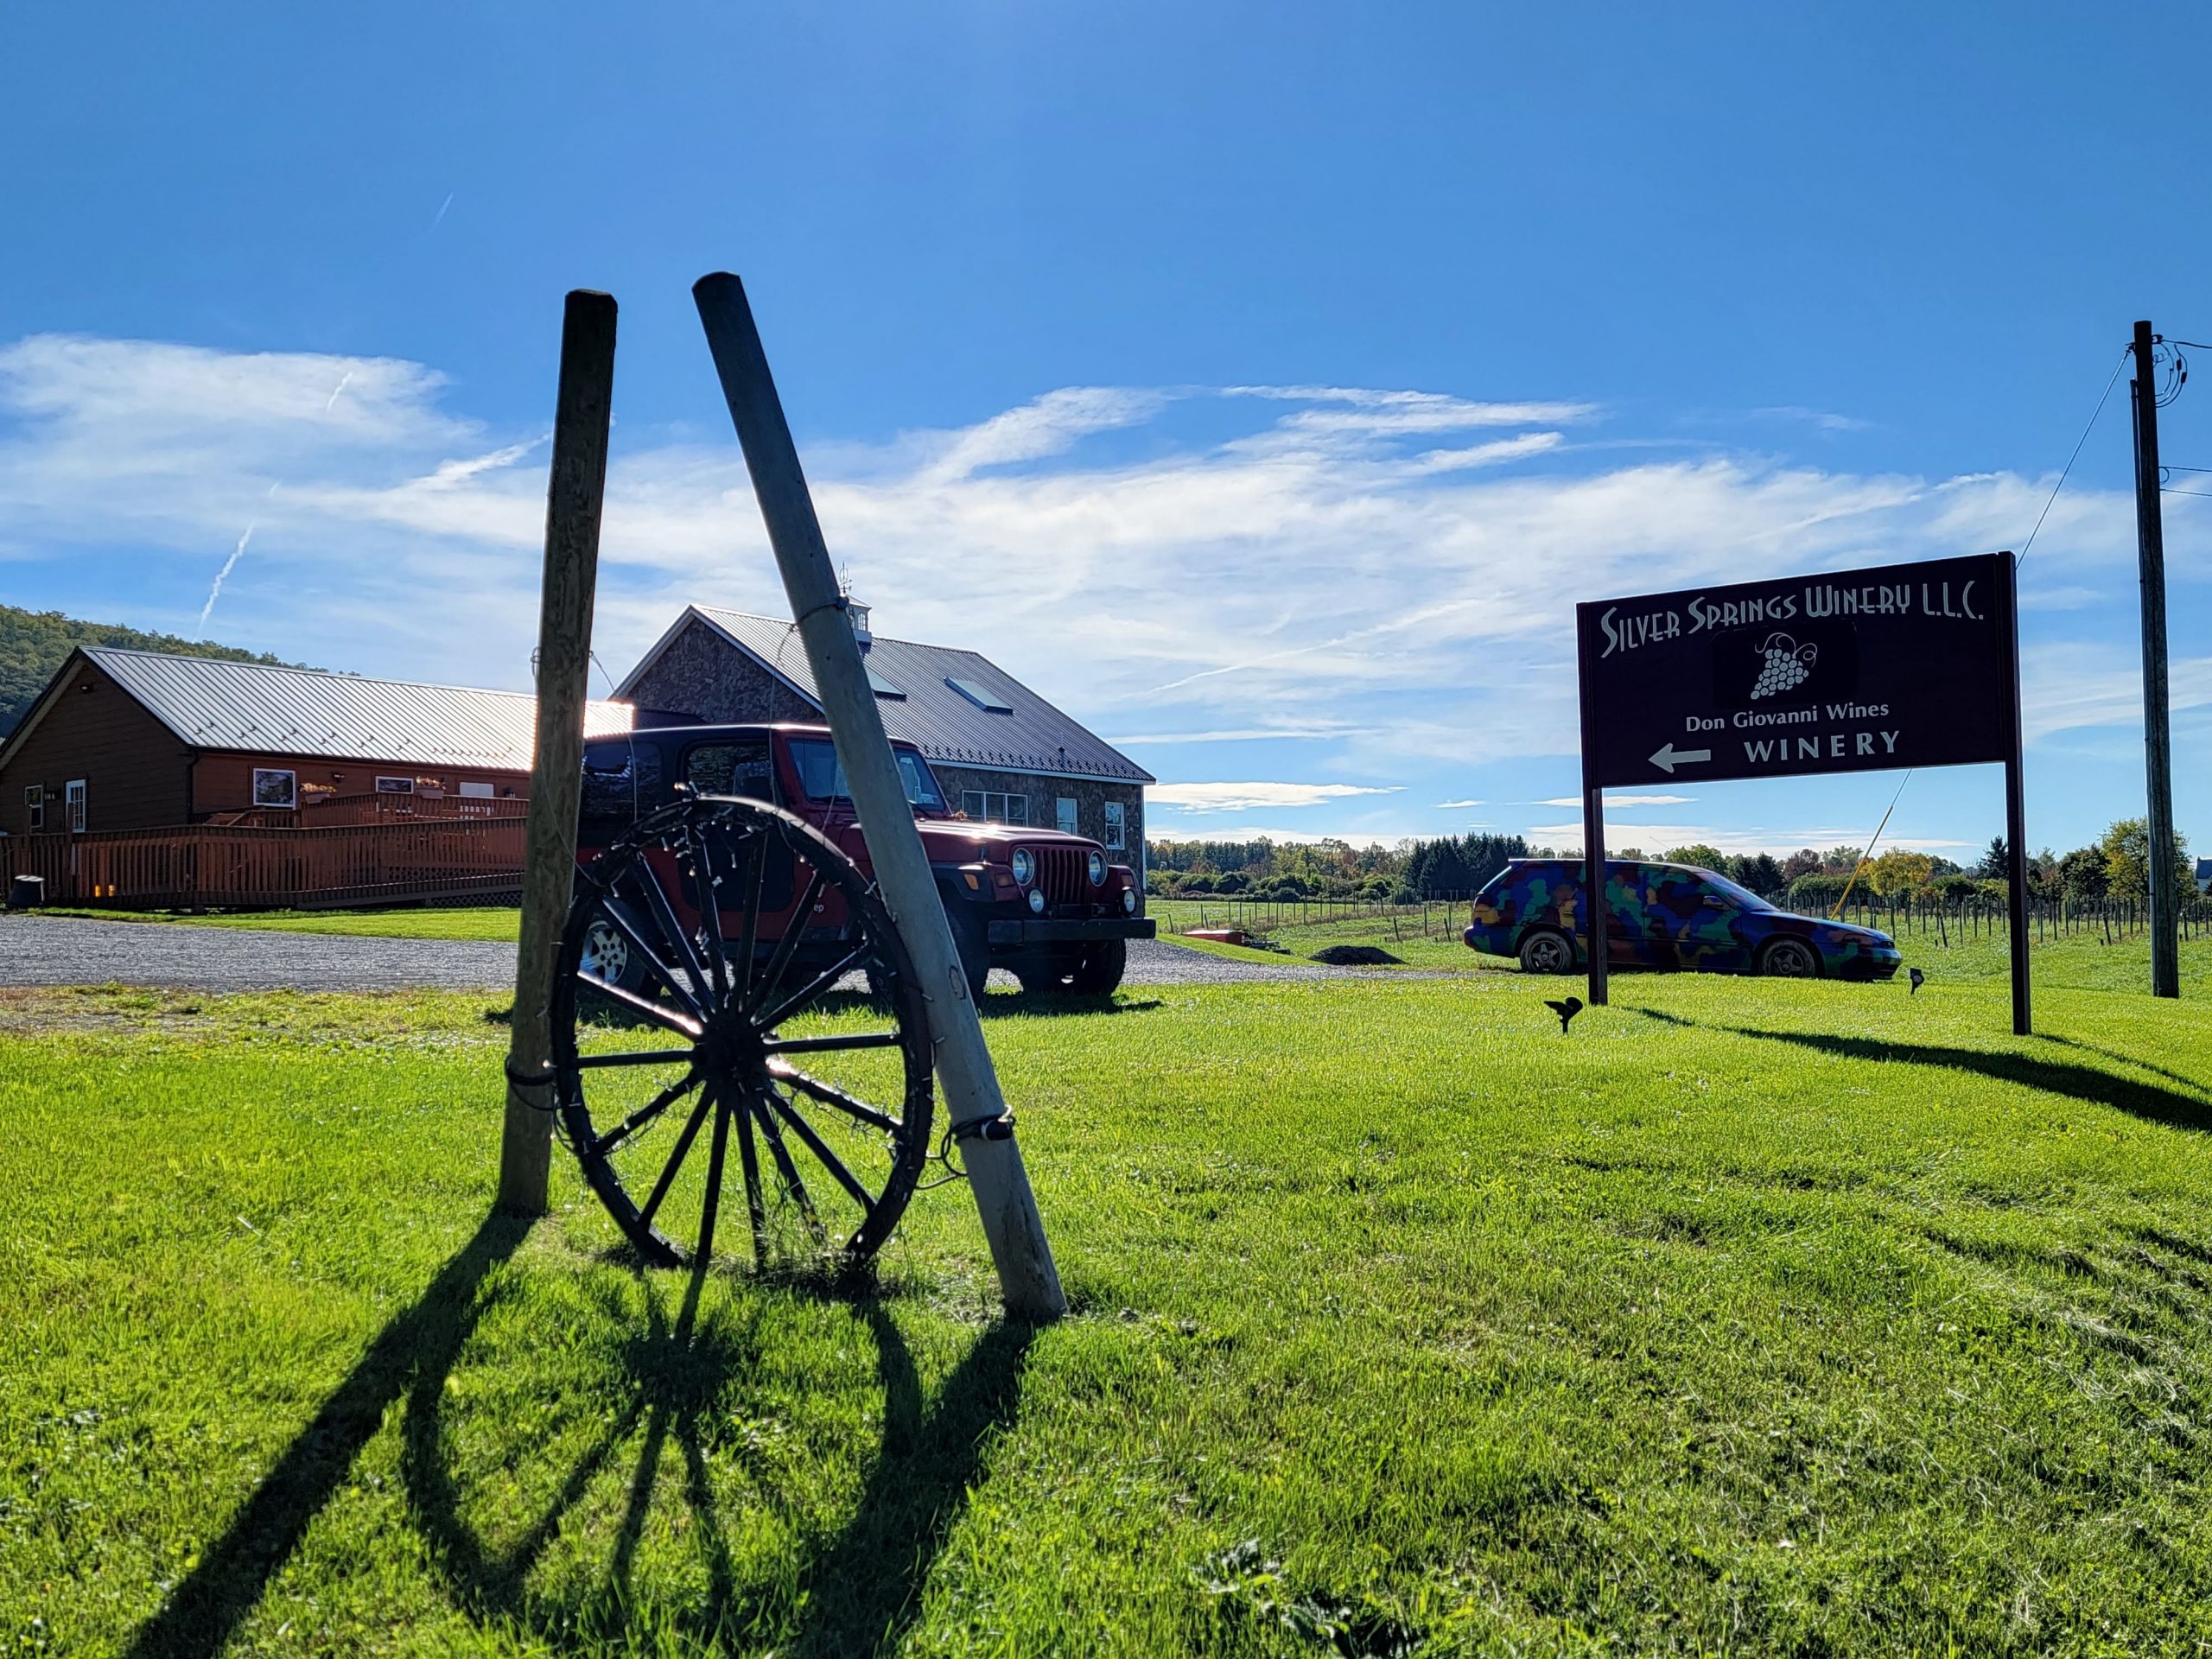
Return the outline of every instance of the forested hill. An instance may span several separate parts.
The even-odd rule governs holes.
[[[11,733],[73,646],[107,646],[282,665],[279,658],[122,626],[81,621],[55,611],[35,612],[0,604],[0,741]]]

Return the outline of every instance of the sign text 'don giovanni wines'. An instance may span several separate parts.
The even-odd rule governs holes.
[[[2015,670],[2011,555],[1994,554],[1583,603],[1577,607],[1584,770],[1589,787],[2003,761],[2012,754]]]

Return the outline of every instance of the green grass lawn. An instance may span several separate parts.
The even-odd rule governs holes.
[[[1950,962],[1924,989],[1628,975],[1563,1038],[1541,1000],[1566,986],[1515,976],[1128,990],[1109,1011],[1035,1015],[996,995],[988,1028],[1076,1313],[1041,1331],[996,1322],[987,1259],[964,1188],[921,1194],[868,1297],[718,1273],[686,1325],[683,1277],[639,1273],[564,1161],[552,1216],[530,1228],[486,1218],[505,1033],[481,997],[0,993],[0,1170],[19,1208],[1,1279],[14,1323],[0,1379],[0,1640],[49,1653],[2194,1653],[2212,1621],[2212,1513],[2204,1491],[2212,1332],[2212,950],[2192,945],[2183,1003],[2082,987],[2141,979],[2140,949],[2067,946],[2047,956],[2035,1039],[2008,1036],[2001,977]]]

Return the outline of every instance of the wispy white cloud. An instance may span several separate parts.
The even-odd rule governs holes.
[[[1156,785],[1147,792],[1153,806],[1195,813],[1314,806],[1356,797],[1394,794],[1400,786],[1368,786],[1329,783],[1257,782],[1203,782]]]
[[[1451,800],[1437,803],[1435,810],[1453,810],[1470,809],[1481,806],[1486,804],[1483,799],[1466,799]]]
[[[1228,390],[1063,387],[968,423],[872,445],[817,445],[806,455],[831,552],[854,569],[885,632],[975,646],[1132,751],[1218,743],[1282,743],[1262,764],[1287,786],[1379,788],[1401,780],[1440,800],[1486,763],[1572,753],[1577,742],[1570,627],[1574,598],[2006,546],[2036,520],[2053,480],[2004,473],[1947,479],[1843,471],[1714,449],[1686,454],[1564,446],[1560,433],[1607,418],[1586,400],[1481,401],[1433,392],[1288,385]],[[335,666],[517,686],[527,678],[544,507],[543,435],[464,418],[435,369],[389,358],[229,352],[158,342],[41,335],[0,348],[0,510],[13,569],[29,548],[86,573],[84,608],[152,626],[182,626],[200,610],[207,549],[251,522],[258,581],[222,603],[240,640]],[[619,672],[692,600],[779,612],[784,601],[734,442],[654,437],[639,423],[617,431],[603,535],[597,651]],[[2125,493],[2069,484],[2038,538],[2026,582],[2052,605],[2133,594],[2133,512]],[[2030,730],[2039,736],[2138,718],[2125,653],[2069,657],[2031,648]],[[2212,575],[2195,501],[2170,506],[2170,574],[2177,588]],[[1236,418],[1228,436],[1178,442],[1164,412],[1201,396]],[[1359,796],[1319,796],[1336,823],[1381,835]],[[2195,709],[2203,659],[2176,661],[2177,705]],[[148,596],[173,568],[167,613]],[[1147,425],[1141,443],[1106,438]]]
[[[1607,791],[1605,798],[1608,807],[1647,807],[1689,804],[1696,798],[1675,794],[1660,793],[1647,794],[1621,793]],[[1530,804],[1559,808],[1580,808],[1583,804],[1578,797],[1568,796],[1539,800]]]
[[[1732,856],[1764,852],[1780,855],[1804,848],[1823,849],[1838,846],[1864,846],[1869,835],[1866,826],[1783,829],[1734,829],[1723,826],[1615,823],[1608,820],[1604,838],[1611,852],[1634,846],[1654,856],[1671,849],[1701,844]],[[1570,822],[1529,826],[1521,832],[1533,843],[1578,849],[1583,846],[1583,825],[1579,819]],[[1884,844],[1932,852],[1980,843],[1946,838],[1885,833]]]

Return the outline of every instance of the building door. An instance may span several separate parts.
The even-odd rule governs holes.
[[[65,786],[66,815],[68,830],[73,833],[84,833],[86,829],[86,780],[69,780]]]
[[[1071,836],[1078,835],[1077,801],[1072,798],[1058,798],[1056,804],[1057,827],[1061,833]]]

